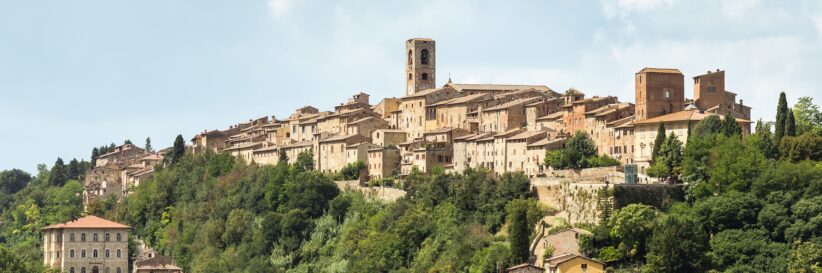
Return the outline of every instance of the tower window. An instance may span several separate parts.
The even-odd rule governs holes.
[[[412,65],[413,63],[413,54],[412,50],[409,50],[408,53],[408,65]]]
[[[408,80],[412,80],[413,78],[412,74],[410,72],[408,75]]]
[[[428,74],[426,73],[422,73],[421,78],[423,80],[428,80]]]
[[[421,52],[421,64],[426,65],[428,64],[428,51],[427,49],[423,49]]]

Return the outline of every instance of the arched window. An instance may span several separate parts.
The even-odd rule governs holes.
[[[122,273],[121,270],[121,268],[119,267],[117,267],[116,273]]]
[[[110,241],[110,235],[109,233],[105,233],[105,238],[104,236],[105,240],[104,238],[105,241]]]
[[[69,273],[75,273],[75,270],[72,266],[69,270]]]
[[[99,273],[99,267],[97,266],[93,266],[92,269],[92,273]]]
[[[421,64],[426,65],[428,64],[428,51],[427,49],[423,49],[421,52]]]
[[[85,258],[86,256],[86,251],[87,250],[83,249],[81,251],[81,258]]]
[[[428,80],[428,74],[426,73],[422,73],[421,78],[423,80]]]
[[[70,235],[70,241],[73,242],[75,241],[75,235],[76,234],[72,233]]]
[[[119,258],[121,257],[121,251],[122,250],[118,249],[116,251],[116,257]]]
[[[412,73],[409,73],[408,76],[408,80],[412,80],[413,78],[413,77]]]
[[[98,250],[96,249],[94,249],[92,253],[92,257],[95,258],[99,257],[98,256]]]
[[[110,273],[110,268],[108,267],[105,268],[105,273]]]
[[[81,268],[81,273],[86,273],[86,268],[84,267]]]
[[[106,258],[110,258],[110,249],[106,249],[105,252],[105,256]]]
[[[118,242],[121,241],[121,234],[119,233],[116,234],[116,239]]]
[[[95,233],[93,235],[93,241],[96,241],[94,242],[98,241],[98,235],[99,234]]]
[[[409,50],[408,53],[408,65],[412,65],[413,63],[413,54],[412,50]]]
[[[69,257],[72,258],[76,257],[75,256],[75,252],[74,249],[70,249],[69,253]]]
[[[87,234],[83,233],[81,235],[81,242],[87,241],[86,240],[86,235]]]

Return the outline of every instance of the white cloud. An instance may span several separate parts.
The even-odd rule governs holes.
[[[276,18],[282,17],[289,12],[293,5],[294,0],[268,0],[267,5],[271,15]]]
[[[761,2],[760,0],[727,0],[722,2],[722,7],[725,14],[731,17],[735,18],[739,18],[744,16],[757,7],[760,6]]]
[[[612,17],[616,16],[625,17],[633,12],[647,12],[659,8],[670,6],[674,3],[674,0],[619,0],[615,1],[611,0],[602,0],[602,5],[603,9],[608,17]]]
[[[814,26],[819,36],[822,37],[822,13],[820,13],[816,15],[811,19],[814,24]]]

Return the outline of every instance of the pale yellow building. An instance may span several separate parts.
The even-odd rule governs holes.
[[[44,266],[60,269],[62,272],[77,273],[128,273],[128,232],[131,227],[94,216],[87,216],[69,222],[48,226],[43,229],[43,242]]]
[[[586,257],[575,254],[566,254],[553,257],[545,261],[546,273],[605,273],[605,264]]]

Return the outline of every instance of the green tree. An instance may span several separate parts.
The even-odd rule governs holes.
[[[789,109],[787,115],[785,123],[785,132],[784,136],[796,136],[796,129],[797,131],[794,114],[792,109]]]
[[[548,151],[544,162],[555,169],[563,169],[570,168],[579,169],[589,167],[589,160],[596,155],[597,149],[595,144],[585,132],[581,131],[577,131],[566,143],[566,147],[564,149],[557,151]],[[606,160],[601,162],[607,162],[607,158]]]
[[[507,206],[506,210],[508,214],[507,220],[508,224],[508,238],[511,248],[511,256],[512,262],[516,264],[524,262],[528,260],[530,256],[530,246],[529,239],[531,227],[528,226],[527,217],[527,204],[525,200],[521,199],[511,200]]]
[[[805,133],[809,133],[822,134],[822,112],[820,112],[819,107],[813,103],[813,98],[809,97],[800,97],[792,109],[795,116],[796,132],[797,135],[801,135]]]
[[[145,146],[144,146],[145,151],[150,153],[155,151],[153,149],[153,148],[151,144],[151,138],[149,137],[147,137],[145,141]]]
[[[27,273],[32,272],[25,262],[13,252],[9,250],[2,245],[0,245],[0,273]]]
[[[674,133],[671,133],[660,146],[656,161],[653,166],[648,172],[648,174],[654,177],[666,177],[676,179],[681,172],[681,167],[683,162],[682,143]]]
[[[672,272],[677,273],[704,272],[710,263],[705,254],[709,251],[708,241],[708,237],[699,224],[693,220],[679,215],[668,215],[663,217],[655,227],[651,238],[648,244],[647,267],[648,272]]]
[[[785,134],[785,130],[786,122],[788,115],[788,107],[785,92],[780,92],[777,108],[775,128],[774,137],[775,143],[779,144],[782,138]]]
[[[132,141],[130,139],[126,139],[124,142],[124,145],[133,145]]]
[[[729,112],[725,115],[725,116],[723,120],[723,132],[725,136],[741,135],[742,130],[741,128],[737,122],[735,117]]]
[[[618,241],[618,249],[623,256],[635,260],[645,256],[646,248],[646,243],[652,233],[658,212],[651,206],[640,204],[631,204],[616,211],[610,218],[608,222],[610,229],[610,236]]]
[[[708,115],[695,126],[691,133],[692,138],[696,138],[705,137],[706,135],[723,133],[723,123],[718,115]]]
[[[26,186],[32,179],[31,175],[24,171],[17,169],[10,170],[6,170],[0,171],[0,194],[12,194],[16,193],[26,187]]]
[[[49,175],[49,184],[53,186],[62,186],[68,180],[66,168],[62,159],[58,157],[58,158],[53,166]]]
[[[777,147],[774,142],[772,134],[770,128],[770,124],[763,122],[761,118],[757,123],[755,129],[754,135],[759,138],[759,147],[762,152],[767,158],[772,159],[776,157],[776,149]]]
[[[652,160],[656,161],[660,149],[664,142],[666,137],[664,124],[660,122],[658,128],[657,134],[655,139],[653,148],[652,153]]]
[[[184,139],[182,135],[178,135],[175,139],[171,153],[171,160],[172,164],[175,163],[179,162],[185,154],[185,143]]]
[[[72,159],[69,163],[67,167],[67,173],[68,179],[78,179],[80,176],[81,172],[80,168],[79,163],[76,159]]]
[[[710,239],[711,250],[709,254],[711,258],[714,269],[724,272],[785,272],[788,266],[787,260],[790,250],[786,244],[773,242],[769,240],[763,232],[756,230],[748,230],[730,229],[718,233]]]
[[[796,137],[785,136],[780,144],[779,149],[781,159],[788,160],[795,162],[803,160],[811,160],[818,161],[822,160],[822,136],[811,133],[806,133],[800,136]]]
[[[91,165],[94,166],[96,165],[96,160],[99,155],[99,151],[97,147],[93,148],[91,157],[90,162],[91,160]]]
[[[300,153],[299,153],[296,161],[293,167],[299,172],[305,171],[314,170],[315,163],[313,157],[313,152],[309,151],[305,151]]]
[[[788,270],[789,273],[818,273],[822,272],[822,245],[814,242],[804,242],[797,245],[791,253]]]
[[[286,162],[288,161],[288,157],[285,150],[283,149],[279,149],[278,155],[279,155],[278,161],[282,162]]]

